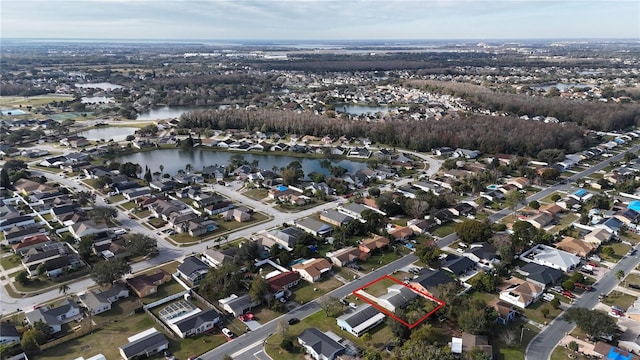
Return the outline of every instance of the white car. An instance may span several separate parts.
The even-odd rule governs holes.
[[[223,334],[229,338],[233,338],[234,336],[234,334],[226,327],[221,330]]]
[[[356,303],[352,302],[350,304],[349,302],[349,307],[353,309],[357,309],[358,305]]]

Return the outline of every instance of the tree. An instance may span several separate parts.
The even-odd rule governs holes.
[[[488,332],[492,324],[495,323],[497,316],[494,309],[487,306],[486,303],[478,299],[467,300],[466,306],[458,313],[458,325],[465,331],[474,334],[479,334]]]
[[[567,321],[574,322],[578,328],[579,328],[593,339],[596,339],[603,336],[608,336],[614,333],[618,328],[614,319],[603,312],[584,308],[572,307],[565,311],[564,319]]]
[[[294,345],[291,339],[287,338],[283,338],[280,344],[280,347],[286,351],[290,352],[294,347]]]
[[[521,193],[519,192],[521,191],[511,191],[507,196],[505,200],[505,204],[507,205],[510,210],[514,211],[518,205],[519,204],[525,199],[525,195]]]
[[[67,283],[64,283],[60,285],[58,289],[60,294],[66,295],[70,288]]]
[[[3,166],[3,169],[5,169],[8,171],[16,171],[29,168],[28,167],[27,165],[24,161],[11,159],[6,161]]]
[[[329,296],[325,296],[318,299],[317,303],[325,313],[325,317],[334,316],[337,311],[342,309],[341,305],[337,299],[333,297]]]
[[[188,173],[190,173],[192,169],[192,165],[189,163],[188,162],[185,166],[185,171]]]
[[[416,252],[416,256],[423,262],[431,266],[432,266],[438,263],[439,256],[441,252],[440,248],[436,246],[424,244],[425,245],[419,245]]]
[[[562,283],[562,287],[567,290],[571,291],[575,289],[575,282],[571,280],[567,280]]]
[[[396,338],[405,340],[409,338],[411,331],[408,327],[400,322],[389,316],[386,321],[392,332],[392,333]],[[398,309],[395,311],[395,315],[400,318],[405,315],[403,309]]]
[[[11,187],[11,183],[8,171],[4,166],[0,172],[0,187],[9,188]]]
[[[85,206],[89,204],[93,199],[93,194],[89,191],[79,191],[74,194],[74,198],[78,205],[83,206]]]
[[[575,283],[584,283],[585,281],[585,276],[578,272],[571,274],[570,280],[571,280]]]
[[[576,341],[572,341],[568,343],[568,348],[573,351],[576,352],[579,350],[579,345]]]
[[[381,192],[379,188],[375,187],[371,187],[373,188],[369,188],[368,191],[369,195],[375,198],[376,197],[380,196]]]
[[[117,260],[112,260],[100,262],[94,265],[90,275],[93,280],[100,285],[105,285],[110,284],[119,279],[123,276],[131,272],[131,266],[123,259],[115,259]]]
[[[89,217],[97,222],[102,221],[110,221],[117,216],[117,210],[115,207],[105,206],[98,206],[93,208],[93,209],[89,211]]]
[[[540,203],[537,201],[532,201],[527,205],[533,209],[537,209],[536,210],[540,208]]]
[[[380,353],[376,351],[372,350],[366,350],[363,356],[363,360],[382,360],[382,357]]]
[[[617,270],[615,274],[617,279],[620,281],[621,280],[625,277],[625,274],[623,270]]]
[[[149,168],[147,168],[143,178],[148,183],[150,183],[151,182],[153,178],[151,172]]]
[[[206,298],[213,300],[226,297],[241,290],[242,286],[242,274],[239,270],[240,267],[234,263],[226,262],[219,267],[210,269],[203,280],[200,283],[200,289]]]
[[[129,177],[137,177],[137,173],[138,171],[139,165],[131,162],[126,162],[122,164],[121,164],[119,168],[119,170],[120,174],[125,175]]]
[[[463,241],[471,243],[486,241],[492,236],[491,226],[488,223],[475,220],[464,220],[463,222],[459,223],[455,226],[455,230],[457,234]]]
[[[31,352],[39,349],[40,345],[45,343],[49,338],[52,332],[51,328],[47,324],[40,320],[34,323],[32,327],[23,334],[21,341],[23,348],[26,352]]]
[[[138,233],[133,233],[125,238],[126,247],[132,256],[138,256],[147,255],[153,253],[157,251],[157,240],[148,236]]]
[[[452,354],[447,346],[442,346],[437,343],[439,332],[435,330],[430,324],[425,324],[414,330],[409,339],[401,346],[394,349],[394,353],[392,359],[397,360],[452,360],[457,358],[455,354]]]
[[[160,164],[162,165],[159,165],[159,168],[162,175],[164,175],[164,167],[165,169],[164,165]]]
[[[81,238],[78,244],[78,252],[81,257],[86,261],[88,260],[92,253],[93,249],[94,237],[91,235]]]
[[[281,319],[278,323],[277,331],[283,339],[288,337],[289,333],[289,325],[287,320],[283,319]]]
[[[262,277],[258,275],[253,279],[249,293],[252,301],[258,301],[262,302],[269,293],[267,281]]]
[[[233,357],[231,355],[225,354],[222,359],[223,360],[233,360]]]
[[[29,280],[27,271],[25,269],[24,271],[19,271],[15,278],[16,281],[22,285],[26,284]]]
[[[550,305],[555,309],[559,309],[561,304],[560,305],[560,301],[556,298],[555,297],[550,301]]]
[[[482,349],[478,347],[473,347],[471,350],[464,353],[464,360],[492,360],[492,357],[491,357]]]
[[[548,314],[549,316],[550,311],[547,307],[543,307],[540,311],[544,318],[547,318]]]
[[[561,199],[561,196],[559,194],[555,194],[555,193],[551,196],[551,200],[555,202]]]

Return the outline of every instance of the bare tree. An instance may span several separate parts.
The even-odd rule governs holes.
[[[283,319],[278,322],[278,326],[277,330],[283,339],[287,338],[289,331],[289,326],[288,322],[284,319]]]

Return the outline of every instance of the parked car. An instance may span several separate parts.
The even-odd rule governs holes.
[[[578,288],[582,289],[586,291],[592,291],[593,289],[593,287],[589,285],[587,285],[580,283],[575,283],[575,286]]]
[[[575,297],[575,295],[571,292],[567,290],[563,290],[561,293],[562,295],[572,299],[576,298]]]
[[[242,321],[246,321],[248,320],[246,316],[243,314],[242,314],[238,316],[238,319]]]
[[[595,268],[596,267],[598,267],[596,263],[594,262],[588,262],[587,265],[588,265]]]
[[[629,284],[629,287],[633,289],[640,290],[640,285],[634,284]]]
[[[174,355],[170,351],[166,350],[163,353],[165,359],[168,360],[174,360],[176,359]]]
[[[357,309],[358,305],[355,303],[354,302],[350,302],[348,306],[353,309]]]
[[[226,327],[221,330],[224,335],[229,338],[233,338],[235,335]]]
[[[299,322],[299,319],[297,318],[291,318],[288,320],[288,324],[291,325],[293,325]]]

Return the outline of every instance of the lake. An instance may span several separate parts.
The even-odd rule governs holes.
[[[361,115],[369,113],[371,114],[375,114],[378,112],[385,114],[389,111],[387,106],[371,106],[352,104],[345,104],[341,105],[335,105],[335,111],[339,113],[347,113],[355,115]]]
[[[83,97],[81,98],[81,102],[87,104],[111,103],[115,102],[114,98],[103,96],[94,96],[90,97]]]
[[[75,87],[80,88],[90,88],[95,89],[108,90],[108,91],[116,89],[123,88],[123,86],[106,82],[102,82],[100,83],[85,83],[81,84],[79,83],[75,84]]]
[[[275,166],[279,168],[285,167],[293,161],[297,161],[301,163],[304,173],[308,174],[312,172],[316,172],[328,175],[330,171],[321,166],[321,159],[261,154],[253,154],[238,152],[214,151],[198,150],[165,149],[161,150],[155,150],[127,155],[113,160],[121,163],[130,162],[148,166],[152,172],[159,171],[159,166],[163,164],[165,173],[176,174],[178,170],[184,170],[186,164],[191,164],[194,171],[201,171],[203,167],[217,164],[226,166],[229,162],[230,157],[236,154],[242,154],[244,159],[250,163],[254,160],[258,160],[258,167],[262,169],[271,170]],[[354,172],[360,169],[367,169],[366,163],[347,160],[341,160],[336,162],[332,162],[332,166],[340,166],[345,168],[350,172]]]
[[[128,135],[133,135],[137,128],[129,127],[101,127],[92,129],[78,133],[79,136],[85,136],[88,140],[92,140],[96,141],[102,139],[108,142],[111,138],[115,141],[121,141],[125,140]]]
[[[139,113],[136,120],[143,120],[150,121],[155,120],[170,119],[179,118],[182,114],[193,111],[198,110],[205,110],[209,108],[203,107],[175,106],[169,107],[168,105],[164,107],[155,108]]]
[[[550,84],[538,86],[534,86],[531,88],[536,89],[540,89],[545,91],[549,91],[550,88],[555,87],[559,89],[560,91],[564,90],[569,89],[572,87],[576,87],[580,88],[589,87],[591,88],[595,85],[585,84],[580,84],[560,83],[556,83],[554,84]]]

